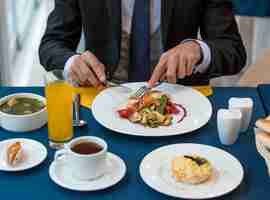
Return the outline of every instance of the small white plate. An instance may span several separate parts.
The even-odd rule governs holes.
[[[108,169],[103,176],[97,179],[89,181],[79,180],[75,178],[74,177],[71,172],[70,169],[63,159],[61,160],[53,161],[49,169],[49,174],[51,178],[55,183],[64,188],[76,191],[95,191],[105,189],[114,185],[117,183],[125,176],[126,172],[126,166],[124,162],[121,158],[116,155],[111,153],[107,153],[107,163],[106,169]]]
[[[38,142],[34,140],[22,138],[17,138],[15,139],[11,139],[5,140],[0,142],[0,170],[3,171],[9,171],[11,172],[27,170],[36,166],[43,162],[46,159],[47,155],[47,150],[45,146],[39,142]],[[23,150],[23,161],[17,164],[19,165],[13,166],[8,165],[7,160],[6,153],[8,146],[18,141],[21,142]]]
[[[180,85],[164,83],[157,87],[156,90],[162,91],[171,96],[173,102],[183,105],[186,109],[187,115],[179,124],[175,118],[172,125],[167,127],[149,128],[143,126],[139,124],[132,123],[128,120],[120,118],[117,112],[120,108],[127,104],[129,98],[136,90],[142,86],[146,85],[146,83],[141,82],[139,83],[128,83],[123,85],[132,88],[133,92],[129,92],[122,88],[109,88],[100,93],[95,99],[92,105],[92,111],[93,115],[98,122],[105,127],[116,132],[131,135],[150,137],[154,137],[178,135],[189,133],[198,129],[205,125],[211,117],[212,113],[212,106],[209,100],[199,92],[189,87],[185,87]]]
[[[161,193],[174,197],[188,199],[207,199],[221,196],[229,193],[239,186],[243,179],[244,175],[244,171],[242,166],[238,160],[230,154],[220,149],[206,145],[194,144],[176,144],[174,145],[164,146],[148,154],[143,160],[140,166],[140,174],[145,183],[155,190]],[[213,166],[214,170],[213,176],[207,182],[197,185],[187,184],[176,182],[171,173],[171,162],[174,157],[180,155],[190,155],[192,154],[196,154],[209,160]]]

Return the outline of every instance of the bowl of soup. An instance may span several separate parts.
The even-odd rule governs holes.
[[[47,119],[46,100],[45,98],[39,95],[30,93],[18,93],[6,96],[0,99],[0,126],[5,129],[10,131],[17,132],[23,132],[32,131],[40,128],[47,123]]]

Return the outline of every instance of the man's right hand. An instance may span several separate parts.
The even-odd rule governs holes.
[[[79,84],[84,86],[89,85],[93,85],[91,86],[97,87],[101,85],[106,82],[105,67],[98,59],[96,56],[89,51],[87,51],[80,55],[76,55],[73,59],[69,67],[68,74],[68,79]]]

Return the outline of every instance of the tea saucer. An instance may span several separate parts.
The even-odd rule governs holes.
[[[49,173],[50,177],[55,183],[64,188],[76,191],[95,191],[105,189],[114,185],[117,183],[125,176],[126,172],[126,166],[124,162],[121,158],[116,155],[111,153],[107,153],[107,158],[106,169],[109,169],[108,170],[104,175],[97,179],[89,181],[81,180],[75,178],[72,174],[70,169],[66,163],[62,160],[53,161],[51,165],[50,164]]]
[[[43,162],[46,159],[47,155],[47,150],[45,146],[39,142],[38,142],[34,140],[22,138],[18,138],[14,139],[10,139],[6,140],[0,142],[0,171],[7,171],[11,172],[27,170],[36,166]],[[6,157],[6,150],[10,144],[17,142],[21,142],[23,151],[24,151],[23,155],[22,162],[17,164],[16,166],[12,166],[8,165]]]

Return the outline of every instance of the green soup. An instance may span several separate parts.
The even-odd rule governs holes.
[[[31,114],[37,112],[41,110],[45,107],[44,103],[37,99],[25,97],[16,97],[10,99],[1,105],[0,106],[0,111],[8,114],[21,115]]]

